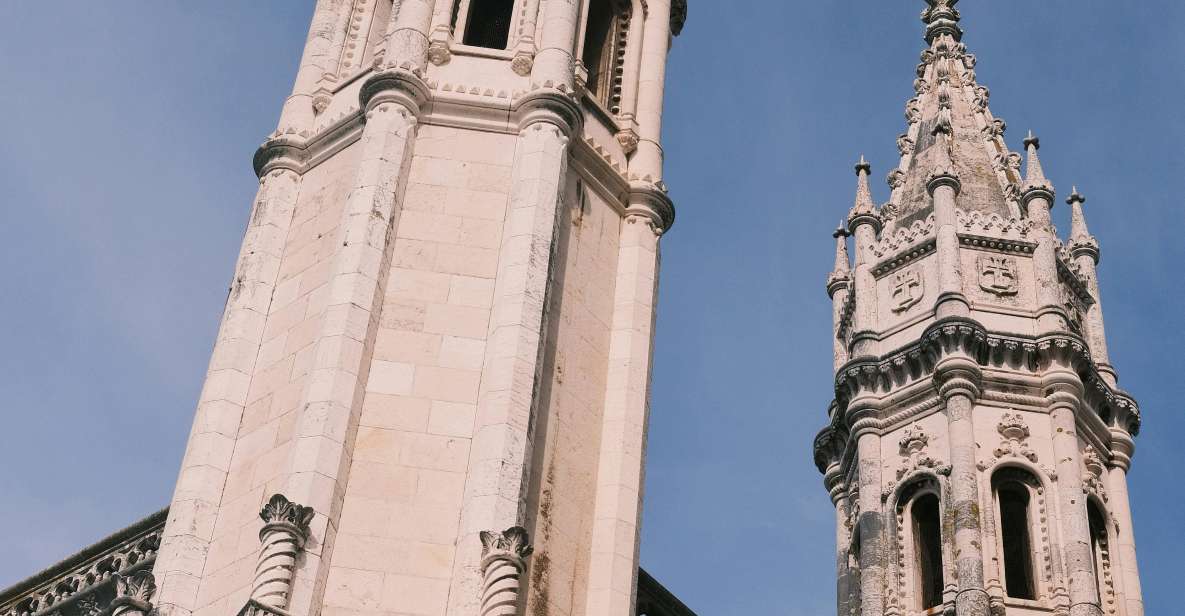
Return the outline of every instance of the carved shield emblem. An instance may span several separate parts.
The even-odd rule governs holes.
[[[1013,258],[1002,256],[982,256],[978,258],[979,284],[982,289],[998,296],[1006,296],[1018,294],[1019,286],[1016,262]]]
[[[903,312],[920,302],[924,294],[924,284],[922,275],[914,269],[903,272],[894,275],[891,295],[892,307],[893,312],[898,313]]]

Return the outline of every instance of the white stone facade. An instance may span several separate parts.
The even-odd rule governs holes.
[[[318,0],[294,89],[278,126],[254,157],[260,184],[153,573],[157,582],[156,609],[166,616],[224,616],[238,612],[313,615],[634,614],[641,491],[660,236],[674,221],[662,176],[661,118],[666,57],[687,11],[682,0],[615,2],[517,0],[503,22],[489,17],[505,3],[482,0]],[[500,572],[520,572],[512,585]]]
[[[891,200],[878,208],[868,187],[870,164],[857,164],[857,198],[846,228],[837,231],[836,266],[827,283],[835,314],[836,397],[815,447],[816,462],[837,509],[837,612],[845,616],[990,615],[1143,616],[1126,477],[1141,419],[1136,402],[1120,388],[1107,355],[1097,276],[1098,246],[1087,230],[1077,189],[1068,199],[1073,221],[1068,241],[1059,240],[1049,218],[1055,192],[1041,170],[1037,139],[1029,135],[1024,176],[1019,154],[1010,152],[1003,138],[1005,123],[990,113],[988,89],[975,81],[975,58],[963,45],[956,0],[929,0],[924,16],[927,47],[917,68],[916,97],[906,105],[907,132],[897,138],[902,160],[888,175]],[[849,263],[847,237],[854,236],[854,260]]]

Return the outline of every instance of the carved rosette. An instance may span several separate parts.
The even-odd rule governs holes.
[[[479,534],[482,545],[482,556],[481,560],[482,586],[480,616],[513,616],[517,614],[520,590],[520,578],[526,566],[526,559],[533,551],[527,531],[523,527],[516,526],[499,533],[484,530]]]
[[[308,538],[310,524],[314,516],[314,509],[291,502],[281,494],[275,494],[261,510],[260,517],[265,523],[259,534],[261,544],[251,595],[251,599],[263,605],[280,610],[286,609],[290,595],[297,557]]]
[[[115,598],[111,605],[111,616],[146,616],[151,612],[153,607],[151,601],[157,589],[154,577],[150,570],[141,570],[126,576],[118,574],[113,575],[116,588]]]

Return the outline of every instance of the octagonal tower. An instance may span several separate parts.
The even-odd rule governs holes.
[[[838,612],[844,616],[1003,615],[1143,616],[1126,477],[1141,419],[1137,403],[1117,386],[1117,373],[1108,360],[1096,268],[1100,249],[1086,227],[1082,197],[1075,189],[1067,201],[1073,213],[1069,240],[1060,241],[1049,219],[1055,190],[1042,171],[1036,136],[1023,140],[1028,163],[1004,141],[1005,123],[989,111],[989,90],[976,81],[976,60],[963,43],[956,0],[926,0],[924,49],[914,83],[916,96],[906,104],[907,131],[896,139],[901,158],[887,175],[891,199],[878,208],[868,187],[871,166],[862,159],[857,166],[857,197],[846,226],[837,230],[836,264],[827,284],[835,312],[835,398],[815,445],[815,460],[837,509]],[[854,237],[854,263],[849,265],[847,237]]]

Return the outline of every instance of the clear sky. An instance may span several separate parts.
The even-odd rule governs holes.
[[[250,154],[274,125],[293,78],[308,24],[312,0],[153,2],[0,2],[0,119],[0,322],[7,324],[0,356],[0,586],[7,585],[168,503],[253,193]],[[701,614],[819,615],[834,612],[833,511],[811,459],[811,439],[824,421],[831,390],[830,306],[823,285],[833,254],[830,232],[853,202],[855,158],[865,153],[880,178],[894,161],[921,41],[920,0],[690,0],[690,21],[671,54],[665,132],[668,179],[680,219],[665,238],[644,527],[643,565]],[[1146,416],[1130,484],[1148,613],[1172,614],[1179,591],[1185,449],[1178,445],[1185,421],[1171,397],[1182,380],[1183,225],[1185,39],[1172,24],[1185,23],[1185,3],[1088,0],[966,0],[959,5],[980,82],[992,89],[992,110],[1009,123],[1008,143],[1017,151],[1028,127],[1041,136],[1044,168],[1063,197],[1074,183],[1088,196],[1087,218],[1102,247],[1101,280],[1111,353],[1125,387],[1139,399]],[[1066,207],[1054,211],[1063,233],[1068,230]],[[877,201],[887,200],[887,186],[875,183]]]

